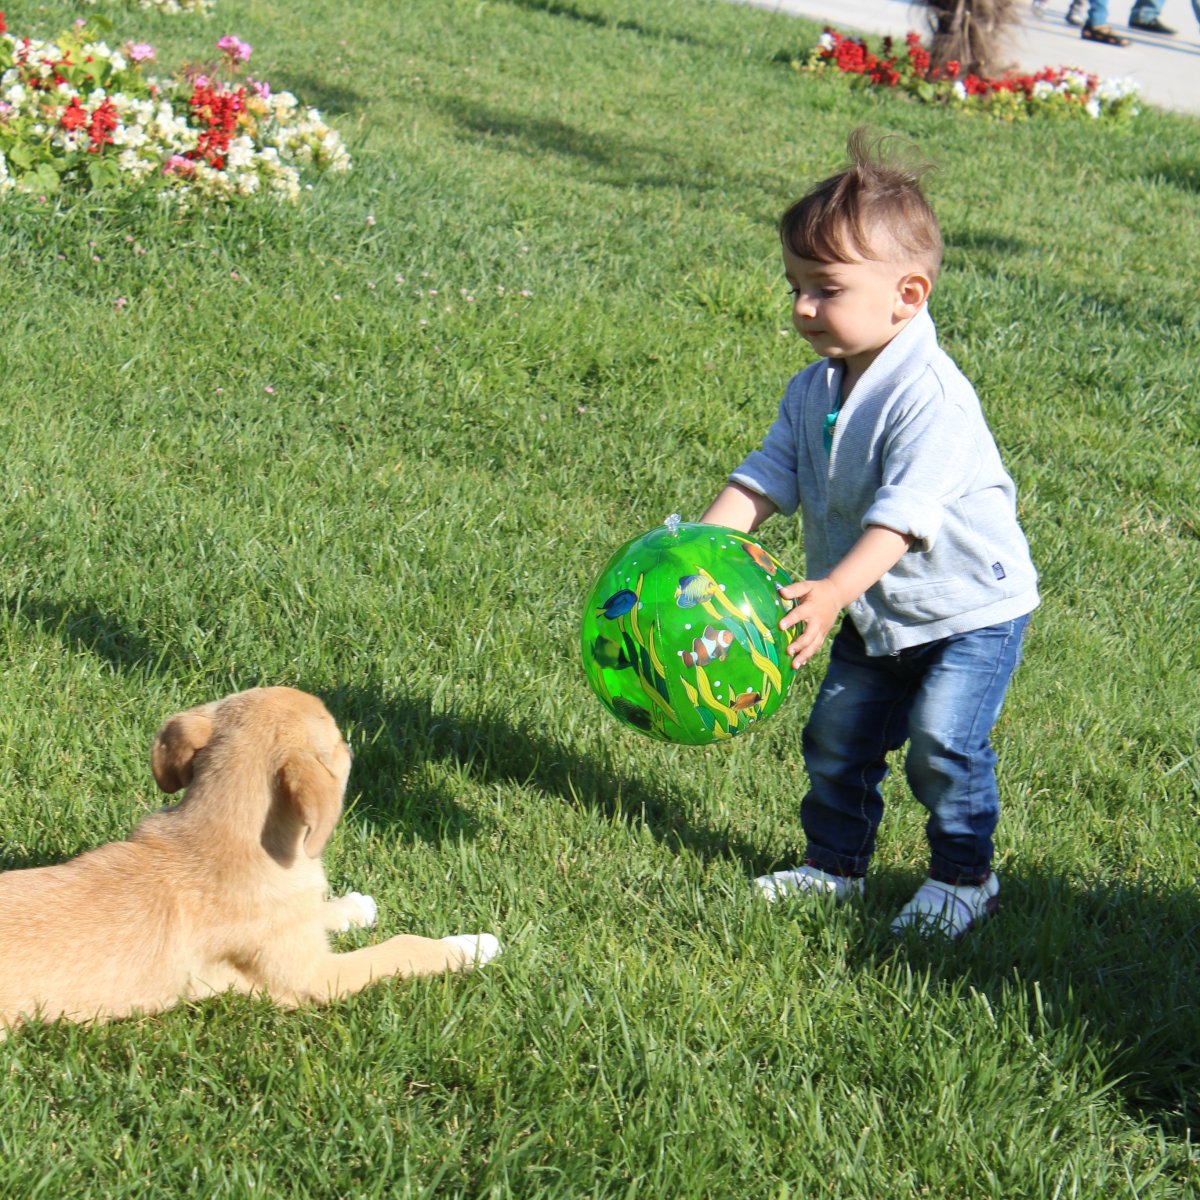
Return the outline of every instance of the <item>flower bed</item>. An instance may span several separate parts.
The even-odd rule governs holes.
[[[1138,86],[1129,80],[1106,80],[1071,67],[1044,68],[1034,73],[1007,72],[995,78],[962,72],[959,64],[950,61],[942,70],[930,66],[930,57],[916,33],[908,33],[902,53],[890,37],[882,38],[877,52],[871,50],[865,39],[851,38],[827,27],[805,61],[792,64],[809,74],[834,74],[869,88],[898,90],[924,102],[939,103],[1008,120],[1034,116],[1131,117],[1138,112]]]
[[[10,35],[0,12],[0,196],[13,190],[40,194],[114,187],[151,188],[183,205],[264,196],[288,202],[298,198],[304,169],[346,171],[351,163],[341,139],[314,108],[304,107],[290,92],[273,92],[267,82],[236,78],[250,58],[251,47],[230,35],[217,42],[222,61],[177,79],[148,77],[143,70],[154,61],[154,49],[145,43],[128,42],[116,50],[94,37],[84,21],[51,42]]]

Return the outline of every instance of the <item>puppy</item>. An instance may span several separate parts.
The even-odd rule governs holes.
[[[431,939],[405,935],[344,954],[330,952],[328,932],[375,923],[375,901],[356,893],[330,900],[320,857],[340,815],[353,755],[321,701],[293,688],[251,689],[178,714],[167,721],[154,739],[150,764],[159,787],[169,795],[187,788],[182,802],[145,817],[127,841],[107,844],[60,865],[0,873],[0,1033],[28,1018],[100,1021],[163,1010],[183,1001],[225,992],[264,993],[285,1007],[340,998],[388,976],[429,975],[484,963],[500,949],[490,933]]]

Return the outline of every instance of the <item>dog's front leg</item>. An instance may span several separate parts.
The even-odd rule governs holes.
[[[437,939],[408,935],[399,935],[380,943],[343,954],[329,954],[317,967],[307,989],[313,999],[322,1000],[339,998],[361,990],[372,983],[391,976],[406,977],[438,974],[482,965],[499,954],[500,944],[492,934],[483,933],[475,935],[458,935]]]

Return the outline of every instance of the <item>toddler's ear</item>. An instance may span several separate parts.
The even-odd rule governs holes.
[[[908,319],[915,315],[925,303],[932,289],[932,281],[928,275],[920,271],[913,271],[901,278],[897,290],[897,316],[903,319]]]

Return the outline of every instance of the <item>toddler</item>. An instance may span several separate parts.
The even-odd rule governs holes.
[[[807,844],[803,864],[754,881],[767,900],[828,893],[840,899],[862,893],[882,814],[886,756],[907,742],[906,774],[913,793],[928,811],[929,877],[892,922],[892,930],[959,937],[998,907],[999,883],[991,867],[999,806],[990,734],[1020,654],[1025,625],[1038,602],[1037,577],[1015,510],[1015,493],[971,385],[940,347],[926,304],[939,272],[942,248],[939,225],[919,186],[919,170],[888,161],[862,129],[850,137],[851,165],[814,188],[784,213],[780,223],[783,264],[791,290],[793,326],[823,357],[791,380],[761,448],[748,456],[700,519],[750,533],[771,514],[802,512],[807,577],[781,590],[795,604],[779,626],[794,633],[788,649],[795,669],[812,659],[846,610],[830,648],[829,666],[802,737],[809,787],[799,809]]]

